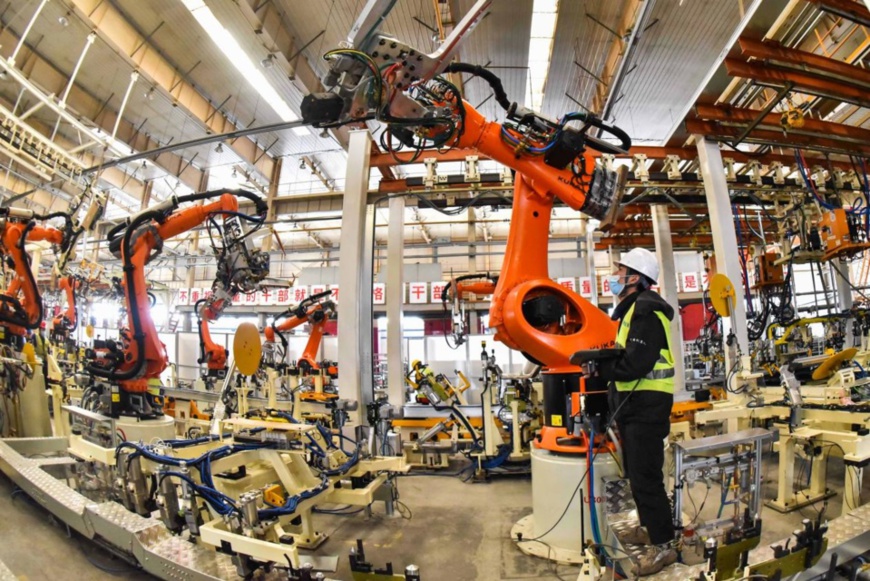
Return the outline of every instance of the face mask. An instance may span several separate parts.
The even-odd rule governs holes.
[[[625,288],[625,284],[619,280],[622,278],[618,275],[611,275],[609,278],[610,291],[613,296],[618,297]]]

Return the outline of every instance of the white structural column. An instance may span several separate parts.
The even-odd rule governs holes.
[[[829,262],[831,270],[833,268],[832,278],[836,287],[838,308],[842,311],[847,311],[851,309],[853,305],[853,294],[849,262],[838,259],[835,259]],[[846,342],[843,347],[848,347],[853,346],[852,319],[846,319]]]
[[[660,273],[658,283],[661,295],[674,310],[674,316],[670,324],[672,341],[671,350],[674,358],[675,386],[675,397],[679,400],[679,395],[685,391],[685,376],[683,352],[682,329],[678,298],[677,277],[668,209],[666,205],[656,204],[651,206],[657,259],[660,267]]]
[[[368,130],[350,131],[345,193],[343,198],[339,266],[338,340],[340,344],[338,362],[341,378],[340,387],[343,397],[358,401],[359,407],[353,419],[360,425],[365,415],[365,406],[373,400],[372,385],[372,234],[373,211],[368,207],[367,200],[369,181],[371,138]]]
[[[387,351],[388,393],[390,403],[398,407],[404,405],[404,371],[402,329],[404,282],[403,278],[404,222],[405,201],[403,197],[392,197],[389,202],[389,215],[386,270]]]
[[[599,290],[595,267],[595,244],[594,235],[595,229],[589,219],[583,218],[583,228],[585,230],[586,244],[586,275],[591,279],[591,290],[592,294],[589,300],[595,306],[599,306]]]
[[[726,333],[729,327],[734,332],[741,352],[745,355],[749,355],[746,312],[738,245],[728,187],[726,180],[721,154],[718,144],[699,135],[694,135],[709,210],[717,273],[726,275],[734,286],[736,299],[733,304],[731,317],[725,321]],[[726,349],[726,369],[731,369],[735,362],[729,360],[729,350]]]

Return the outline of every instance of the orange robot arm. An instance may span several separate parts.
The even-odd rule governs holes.
[[[276,325],[273,321],[272,326],[265,329],[266,340],[273,343],[277,333],[286,351],[287,342],[281,333],[297,327],[306,322],[312,323],[309,339],[303,352],[298,359],[300,367],[306,367],[305,371],[321,369],[316,359],[326,323],[335,309],[334,302],[327,300],[320,302],[314,302],[331,296],[331,291],[327,291],[313,295],[294,308],[277,317],[276,320],[289,313],[294,315]]]
[[[228,351],[225,347],[214,342],[210,334],[209,322],[216,320],[223,309],[225,300],[221,299],[210,304],[206,299],[202,299],[194,306],[198,316],[198,330],[200,341],[200,358],[197,363],[206,363],[209,370],[222,370],[227,368]]]
[[[466,102],[465,107],[465,131],[459,139],[459,147],[476,148],[482,153],[517,171],[510,230],[502,268],[494,294],[490,312],[490,326],[496,329],[495,338],[512,348],[523,352],[552,371],[576,371],[577,367],[569,363],[570,356],[578,350],[602,348],[612,345],[615,338],[616,326],[605,313],[575,293],[557,284],[550,278],[548,268],[548,247],[551,212],[555,198],[578,210],[599,214],[600,208],[590,206],[599,203],[588,198],[571,170],[555,168],[545,164],[540,157],[522,156],[502,138],[502,126],[486,120]],[[587,158],[586,163],[592,168],[593,161]]]
[[[65,329],[70,331],[75,329],[77,325],[77,317],[75,291],[78,289],[81,283],[72,276],[62,277],[59,283],[59,290],[65,292],[67,300],[67,308],[62,315],[55,317],[52,321],[52,325],[55,330]]]
[[[8,324],[12,333],[23,334],[25,329],[35,329],[40,325],[43,315],[42,301],[31,266],[31,261],[24,247],[26,241],[47,241],[57,245],[65,244],[64,233],[54,228],[39,226],[32,219],[25,222],[6,222],[3,231],[3,244],[8,255],[12,260],[14,270],[16,275],[3,300],[3,312],[0,316],[0,321]],[[17,296],[20,291],[23,296],[19,303]]]
[[[165,346],[159,339],[157,330],[150,315],[150,303],[148,299],[145,266],[158,253],[163,241],[195,228],[213,215],[237,213],[239,207],[236,195],[244,195],[256,201],[259,215],[265,215],[265,205],[261,199],[247,192],[235,191],[230,192],[208,192],[171,199],[155,208],[147,210],[131,218],[120,236],[121,228],[110,232],[110,245],[122,258],[125,272],[123,284],[129,328],[122,330],[123,350],[111,369],[93,365],[88,368],[95,375],[119,382],[122,388],[129,392],[139,393],[147,391],[147,379],[159,377],[168,364]],[[182,203],[219,197],[217,201],[168,213]]]

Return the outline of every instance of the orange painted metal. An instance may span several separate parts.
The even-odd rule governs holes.
[[[214,342],[210,332],[209,323],[216,320],[223,307],[223,300],[218,300],[211,305],[205,304],[199,314],[198,328],[201,342],[202,341],[204,360],[199,363],[205,362],[209,370],[222,370],[227,367],[228,353],[227,348]]]
[[[131,338],[125,343],[125,357],[116,370],[122,373],[133,368],[140,357],[145,357],[144,368],[139,377],[118,381],[121,388],[130,393],[145,393],[148,389],[148,379],[158,378],[168,365],[168,358],[165,346],[159,339],[158,332],[151,317],[147,289],[148,282],[145,277],[145,267],[155,249],[168,239],[179,235],[200,225],[211,215],[238,211],[238,199],[230,194],[222,194],[217,201],[177,211],[162,223],[152,222],[151,226],[142,229],[140,234],[133,243],[132,254],[129,258],[132,268],[133,287],[129,288],[125,279],[124,284],[125,298],[128,314],[128,326],[120,334]],[[140,353],[136,341],[132,340],[131,333],[134,328],[132,306],[135,302],[144,337],[144,353]],[[123,254],[124,250],[122,245],[122,259],[127,259]]]
[[[793,83],[795,91],[822,97],[845,101],[866,107],[870,106],[870,98],[868,98],[867,89],[840,80],[836,81],[801,71],[776,69],[759,63],[748,63],[738,59],[726,58],[724,62],[729,75],[753,80],[760,83],[775,86],[782,86],[789,82]]]
[[[837,208],[832,210],[828,210],[823,213],[819,223],[819,229],[821,233],[823,247],[825,252],[822,260],[829,260],[835,258],[844,258],[856,255],[870,248],[870,243],[854,240],[852,234],[845,209]]]
[[[31,270],[30,261],[26,251],[18,245],[24,235],[27,241],[45,241],[58,245],[63,242],[63,233],[55,228],[39,226],[28,228],[28,222],[11,222],[7,221],[3,227],[2,236],[3,250],[12,261],[15,274],[15,278],[4,294],[16,300],[21,293],[20,304],[30,326],[34,329],[41,322],[43,315],[39,290],[35,285]],[[5,328],[12,334],[22,336],[26,334],[26,329],[21,326],[6,323]],[[4,300],[2,308],[6,310],[11,309]]]
[[[863,68],[807,51],[786,47],[775,41],[761,41],[742,37],[739,42],[743,55],[747,57],[763,60],[768,64],[785,63],[798,67],[807,74],[834,81],[840,81],[847,85],[870,88],[870,71]]]
[[[548,253],[549,225],[554,196],[534,189],[526,177],[518,174],[515,187],[511,223],[503,265],[493,297],[490,312],[490,326],[496,330],[495,338],[512,348],[527,353],[553,372],[578,372],[579,368],[569,363],[570,356],[582,349],[593,349],[611,346],[615,340],[616,326],[605,313],[578,295],[550,279],[548,269]],[[523,317],[523,302],[545,295],[556,297],[566,310],[563,322],[536,329]]]
[[[838,140],[833,135],[829,138],[818,136],[799,135],[794,133],[784,134],[780,131],[761,129],[754,129],[745,140],[750,141],[759,141],[771,144],[780,144],[787,147],[800,147],[812,149],[830,149],[864,155],[870,155],[870,144],[863,145],[857,143]],[[690,133],[714,137],[736,138],[742,134],[743,130],[742,126],[727,126],[716,122],[693,120],[689,119],[685,123],[686,130]],[[825,162],[820,163],[826,168]],[[794,163],[793,156],[790,163]]]
[[[67,276],[60,279],[58,286],[59,290],[65,293],[67,302],[67,309],[60,315],[53,318],[52,325],[55,330],[66,329],[74,329],[77,324],[76,302],[75,293],[81,285],[81,281],[71,276]]]
[[[282,332],[291,330],[307,322],[311,324],[309,338],[303,351],[297,360],[300,367],[305,367],[309,370],[319,371],[320,367],[316,358],[329,317],[334,311],[334,304],[330,301],[323,301],[308,307],[304,313],[300,313],[284,320],[274,328],[267,326],[264,331],[266,342],[275,343],[275,329]]]
[[[843,124],[827,122],[806,117],[801,130],[789,130],[788,135],[797,135],[811,133],[830,138],[862,144],[870,143],[870,130]],[[700,119],[721,122],[754,122],[761,112],[748,109],[725,106],[716,106],[699,104],[695,108],[696,113]],[[768,128],[772,127],[780,129],[781,113],[770,113],[764,117],[761,123]]]

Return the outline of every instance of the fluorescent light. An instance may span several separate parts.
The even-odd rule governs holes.
[[[525,106],[537,111],[541,109],[547,77],[550,65],[555,31],[558,14],[558,0],[534,0],[529,47],[529,58],[528,62],[529,76],[525,102]]]
[[[184,5],[207,33],[217,46],[271,108],[286,122],[299,120],[299,116],[292,111],[286,102],[273,87],[232,35],[219,21],[203,0],[182,0]],[[292,130],[297,135],[306,136],[310,134],[305,127],[297,127]]]

